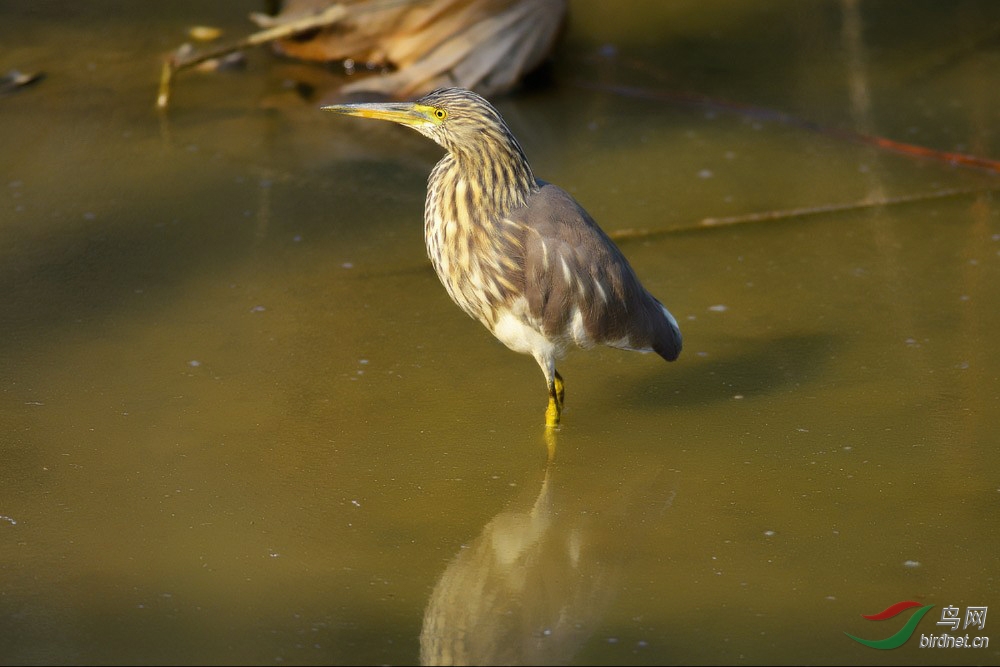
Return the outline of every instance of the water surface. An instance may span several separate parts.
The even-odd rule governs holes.
[[[532,662],[537,663],[992,663],[1000,649],[920,649],[918,635],[894,651],[876,651],[844,636],[884,639],[902,627],[906,616],[876,623],[862,619],[904,599],[934,606],[916,632],[941,635],[941,608],[997,605],[1000,366],[990,340],[1000,327],[1000,224],[996,173],[880,150],[832,131],[847,130],[950,151],[1000,158],[1000,7],[988,2],[731,2],[632,3],[628,12],[580,1],[553,66],[551,85],[496,100],[539,175],[571,191],[619,242],[643,281],[679,318],[686,346],[678,362],[606,349],[574,354],[561,364],[568,402],[551,463],[543,436],[544,380],[532,359],[511,353],[451,303],[425,259],[421,220],[426,178],[441,150],[405,128],[324,114],[286,83],[300,71],[259,51],[239,73],[180,75],[168,114],[153,110],[160,56],[183,40],[186,26],[208,22],[240,35],[253,3],[41,3],[0,9],[1,69],[44,70],[46,79],[0,101],[0,328],[0,663],[15,664]],[[988,624],[954,633],[994,637]]]

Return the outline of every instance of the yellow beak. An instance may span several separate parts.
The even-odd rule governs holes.
[[[411,127],[416,127],[439,124],[440,122],[434,115],[435,107],[410,103],[361,103],[357,104],[331,105],[320,108],[342,114],[389,121]]]

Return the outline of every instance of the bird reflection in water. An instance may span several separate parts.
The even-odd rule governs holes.
[[[536,495],[523,497],[492,519],[476,539],[462,549],[448,565],[432,591],[424,613],[420,644],[422,665],[469,664],[564,664],[570,661],[598,627],[617,587],[627,558],[630,529],[643,525],[647,515],[621,496],[622,486],[615,489],[614,512],[592,511],[587,500],[558,494],[558,470],[550,459]],[[609,505],[605,498],[589,497],[603,508]],[[657,487],[662,488],[659,472],[655,472]],[[623,495],[637,497],[626,488]],[[649,480],[645,473],[632,476]]]
[[[554,509],[550,466],[533,503],[524,509],[508,509],[492,519],[477,538],[453,559],[435,586],[426,608],[420,640],[422,664],[552,664],[566,661],[586,639],[605,604],[608,574],[600,563],[586,557],[586,528],[577,516],[568,520]]]

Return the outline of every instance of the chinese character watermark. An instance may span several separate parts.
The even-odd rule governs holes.
[[[951,625],[953,631],[958,630],[960,622],[960,609],[952,606],[948,606],[941,609],[942,610],[941,620],[936,623],[938,625]]]
[[[986,606],[971,606],[967,608],[963,629],[972,625],[976,626],[980,630],[984,629],[987,610]]]

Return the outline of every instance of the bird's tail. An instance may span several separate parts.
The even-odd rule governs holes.
[[[682,336],[676,320],[666,307],[656,301],[659,311],[654,316],[653,350],[667,361],[673,361],[678,358],[682,348]]]

